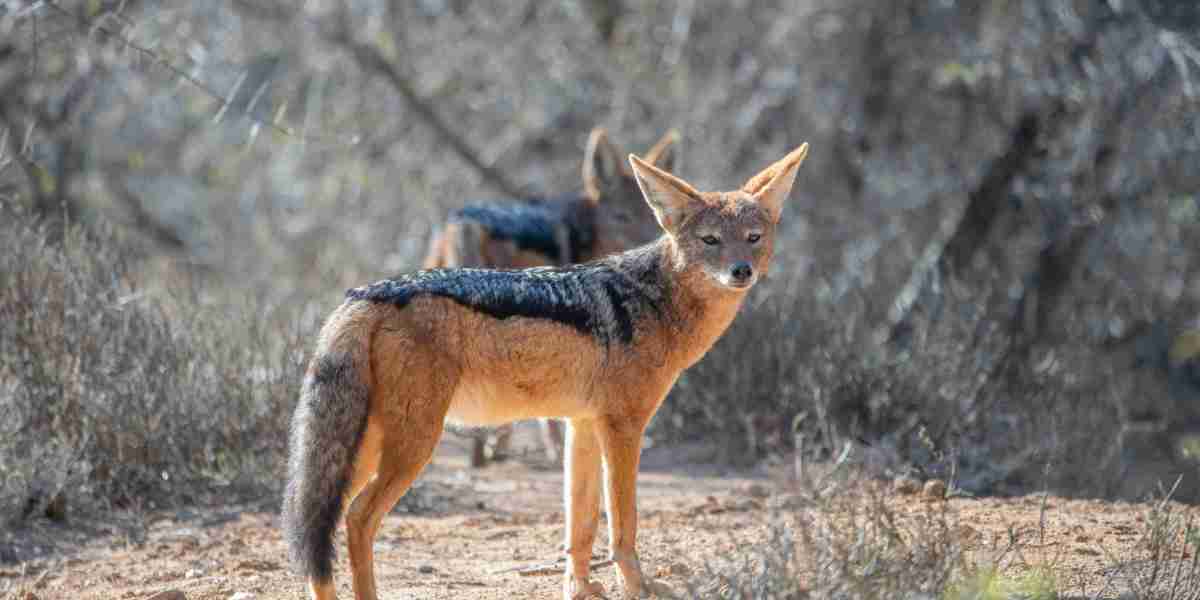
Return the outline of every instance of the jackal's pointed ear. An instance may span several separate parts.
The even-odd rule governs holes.
[[[787,198],[793,185],[798,168],[805,158],[808,151],[808,144],[804,143],[798,148],[762,171],[747,181],[742,190],[752,196],[768,213],[775,222],[779,222],[783,204]]]
[[[632,153],[629,158],[637,183],[660,225],[667,233],[674,234],[681,223],[693,212],[703,206],[700,193],[685,181],[652,165]]]
[[[586,197],[593,203],[600,201],[607,191],[614,189],[619,185],[621,176],[627,176],[628,172],[621,161],[620,154],[613,144],[609,141],[606,131],[602,128],[595,128],[590,132],[582,168],[582,174]]]
[[[658,141],[649,149],[645,155],[645,161],[665,171],[669,172],[675,170],[678,160],[678,153],[677,146],[680,136],[677,130],[671,129]]]

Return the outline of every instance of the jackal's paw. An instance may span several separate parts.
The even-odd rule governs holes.
[[[631,586],[625,586],[623,596],[623,600],[634,600],[645,598],[674,599],[678,597],[670,587],[664,584],[645,577],[636,590]]]
[[[581,581],[569,576],[564,584],[564,600],[593,600],[605,598],[603,585],[599,582],[587,580]]]

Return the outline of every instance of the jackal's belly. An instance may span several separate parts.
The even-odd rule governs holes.
[[[446,419],[468,425],[492,425],[539,417],[573,417],[594,415],[593,388],[606,361],[606,354],[596,339],[561,323],[548,319],[517,317],[500,319],[456,306],[452,310],[464,311],[459,345],[453,345],[455,361],[460,366]]]
[[[543,382],[539,385],[528,385],[490,378],[473,378],[460,381],[452,397],[446,419],[459,424],[477,426],[497,425],[520,420],[542,417],[579,417],[593,415],[594,411],[584,393],[579,387],[563,381]]]

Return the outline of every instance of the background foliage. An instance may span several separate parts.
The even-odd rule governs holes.
[[[433,0],[411,3],[89,2],[5,2],[0,12],[0,408],[7,414],[0,449],[3,513],[19,519],[48,509],[64,491],[91,490],[102,503],[149,497],[170,500],[231,486],[257,493],[279,486],[284,431],[311,334],[344,288],[418,266],[432,227],[466,200],[576,190],[583,142],[592,126],[604,126],[630,151],[640,151],[672,126],[683,132],[681,175],[705,188],[733,186],[802,140],[814,147],[786,213],[776,266],[728,335],[682,380],[651,429],[658,440],[709,439],[730,461],[777,456],[801,433],[822,453],[855,443],[871,469],[945,475],[973,494],[1046,488],[1077,495],[1133,496],[1184,473],[1176,499],[1197,499],[1196,435],[1200,432],[1200,225],[1198,9],[1188,2],[1092,0],[714,2],[609,0],[484,3]]]

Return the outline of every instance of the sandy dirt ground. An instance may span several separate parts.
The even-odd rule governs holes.
[[[559,599],[561,578],[554,568],[562,543],[561,472],[530,460],[517,460],[479,470],[465,470],[467,442],[449,434],[412,494],[384,523],[376,543],[376,567],[382,597],[428,599]],[[28,600],[97,598],[187,600],[304,599],[303,583],[289,572],[274,498],[255,505],[147,513],[140,522],[137,535],[121,534],[122,527],[70,520],[64,525],[39,524],[25,536],[45,541],[39,557],[14,564],[0,564],[0,599]],[[704,463],[704,453],[652,447],[646,451],[639,483],[640,534],[639,549],[645,570],[686,598],[689,584],[761,547],[772,525],[787,519],[789,490],[785,468],[732,476]],[[931,500],[919,494],[902,494],[885,489],[884,502],[899,515],[944,511],[955,524],[964,547],[981,560],[1000,556],[1005,572],[1051,567],[1063,595],[1089,597],[1115,585],[1101,597],[1117,597],[1120,586],[1113,581],[1114,567],[1144,559],[1147,505],[1040,497]],[[351,598],[342,530],[338,532],[339,559],[335,576],[341,598]],[[616,568],[604,567],[597,571],[611,598],[617,588]],[[1178,515],[1200,516],[1195,507],[1173,506]],[[602,559],[607,537],[602,531],[596,559]]]

